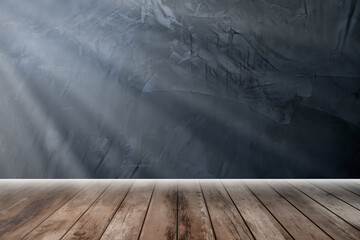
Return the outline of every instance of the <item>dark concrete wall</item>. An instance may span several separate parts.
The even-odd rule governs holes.
[[[360,170],[360,40],[360,6],[356,0],[337,1],[301,0],[210,1],[194,0],[126,0],[122,1],[106,0],[55,1],[45,0],[1,0],[0,5],[0,177],[17,177],[36,178],[59,177],[144,178],[148,177],[171,178],[326,177],[360,177]]]

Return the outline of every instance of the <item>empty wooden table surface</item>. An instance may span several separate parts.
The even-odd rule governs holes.
[[[0,239],[127,239],[148,239],[165,240],[186,239],[261,239],[360,239],[360,180],[182,180],[176,180],[0,180]]]

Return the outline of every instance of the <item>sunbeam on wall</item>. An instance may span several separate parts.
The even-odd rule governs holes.
[[[135,0],[117,1],[111,0],[47,1],[1,0],[0,5],[0,178],[196,178],[299,177],[359,177],[360,139],[360,56],[359,7],[356,1],[314,1],[298,0],[289,2],[280,0],[237,1],[167,0]]]

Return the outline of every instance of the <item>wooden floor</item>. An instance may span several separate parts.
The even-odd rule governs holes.
[[[89,180],[0,180],[0,239],[127,239],[147,239],[151,240],[172,239],[222,239],[226,240],[237,239],[360,239],[360,180],[243,180]]]

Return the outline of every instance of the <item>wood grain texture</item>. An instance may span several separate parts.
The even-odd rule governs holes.
[[[145,219],[142,231],[139,239],[145,240],[162,239],[173,240],[177,238],[177,181],[163,181],[159,180],[156,184],[153,195],[146,218]]]
[[[225,240],[238,239],[332,239],[360,239],[359,231],[353,225],[360,223],[359,211],[356,207],[359,202],[359,196],[354,193],[359,185],[360,181],[350,180],[331,180],[331,182],[309,180],[303,181],[275,180],[108,180],[19,180],[12,182],[0,180],[0,240],[25,239],[134,239],[184,240],[189,239]]]
[[[298,209],[306,216],[310,219],[324,231],[334,239],[348,239],[355,240],[360,238],[360,232],[346,222],[323,207],[316,202],[293,187],[283,181],[268,181],[268,184]]]
[[[110,186],[106,190],[87,211],[66,234],[62,239],[74,240],[81,239],[96,239],[100,238],[115,213],[128,192],[129,188],[131,187],[132,181],[123,181],[119,182],[112,182]]]
[[[329,193],[342,200],[348,204],[360,210],[360,196],[353,193],[341,187],[327,181],[319,180],[313,180],[309,182],[316,186]]]
[[[291,181],[290,183],[295,187],[319,203],[330,211],[337,215],[359,230],[360,230],[360,211],[338,199],[332,195],[304,181]]]
[[[36,186],[40,188],[37,190],[35,186],[32,188],[33,192],[30,197],[23,196],[17,201],[9,207],[1,210],[0,213],[0,239],[20,239],[38,225],[60,207],[72,198],[76,193],[80,191],[83,186],[76,183],[62,182],[63,183],[56,182],[49,185],[43,186]]]
[[[185,180],[180,182],[178,186],[178,239],[181,240],[202,239],[211,240],[215,239],[214,233],[212,227],[208,213],[199,183],[196,181],[189,180]]]
[[[360,184],[359,180],[355,181],[345,180],[332,180],[331,182],[359,196],[360,196]]]
[[[276,239],[280,240],[283,239],[293,239],[286,231],[262,204],[244,184],[244,183],[238,180],[224,180],[223,183],[229,194],[233,200],[237,208],[238,208],[256,239],[267,239],[271,240]]]
[[[250,189],[276,218],[287,230],[293,238],[298,239],[307,240],[314,239],[312,240],[321,239],[332,239],[326,234],[312,222],[299,211],[295,208],[286,200],[268,186],[262,181],[246,181],[246,184]]]
[[[27,189],[27,187],[32,186],[37,183],[39,183],[40,182],[35,180],[30,181],[20,180],[8,180],[0,179],[0,209],[2,205],[2,204],[8,202],[7,200],[3,200],[4,198],[8,198],[13,195],[17,193],[21,192]]]
[[[38,194],[43,191],[48,191],[55,186],[53,185],[60,184],[54,180],[50,180],[45,182],[40,180],[16,180],[13,182],[3,181],[8,184],[1,185],[1,189],[0,208],[1,209],[11,208],[13,205],[20,204],[24,201],[27,201],[32,198],[36,198]]]
[[[72,199],[64,205],[43,222],[24,238],[26,240],[39,240],[43,239],[44,240],[60,239],[71,227],[91,205],[104,191],[109,185],[111,181],[98,181],[87,186]]]
[[[220,240],[222,239],[226,240],[237,239],[254,239],[249,229],[244,221],[242,217],[232,202],[226,191],[220,182],[216,181],[205,180],[201,181],[201,185],[209,212],[210,217],[212,221],[214,227],[216,238]]]
[[[155,181],[147,181],[137,180],[132,187],[129,193],[121,206],[111,222],[107,228],[102,238],[103,239],[112,240],[110,239],[125,240],[135,240],[139,237],[142,225],[146,215],[153,192],[154,188]]]

